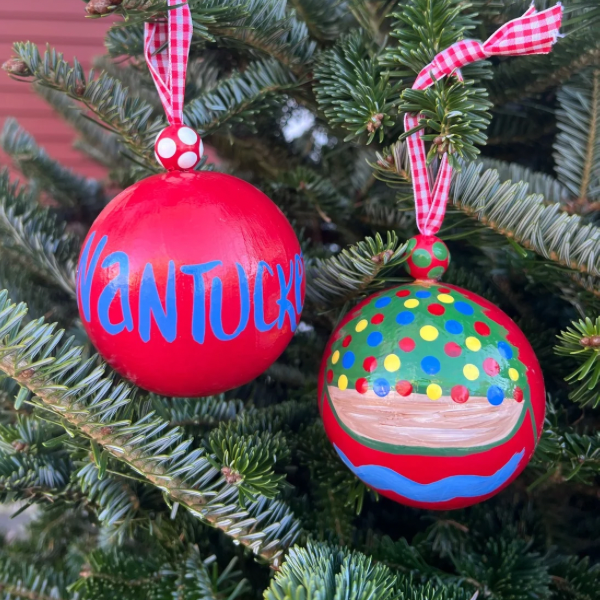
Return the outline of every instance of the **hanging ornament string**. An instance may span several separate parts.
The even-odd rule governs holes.
[[[560,3],[551,8],[537,13],[534,5],[521,17],[505,24],[486,41],[466,40],[459,41],[437,55],[417,76],[413,89],[425,90],[440,79],[451,74],[456,76],[462,81],[460,68],[470,63],[494,56],[511,56],[549,53],[558,35],[562,17],[562,7]],[[432,190],[429,181],[424,143],[422,139],[423,131],[419,130],[406,139],[412,175],[416,209],[417,226],[422,235],[435,235],[439,230],[443,221],[451,183],[452,169],[445,153],[442,157],[437,177]],[[418,127],[421,115],[406,113],[404,123],[406,132]]]
[[[158,162],[167,170],[190,171],[199,164],[203,154],[203,143],[198,133],[183,124],[183,109],[187,66],[193,27],[190,9],[186,0],[168,0],[168,5],[167,18],[145,24],[144,51],[146,60],[170,125],[158,135],[155,145],[155,155]]]
[[[162,20],[145,23],[145,38],[144,47],[146,60],[160,97],[169,122],[172,126],[182,124],[182,119],[186,74],[188,57],[192,35],[192,22],[190,10],[186,0],[168,0],[168,6],[182,5],[167,11],[167,20]]]

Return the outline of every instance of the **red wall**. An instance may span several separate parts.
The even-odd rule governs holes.
[[[12,56],[12,43],[16,41],[32,41],[43,51],[47,42],[63,55],[70,62],[75,55],[87,71],[91,66],[92,58],[103,53],[103,36],[110,24],[109,19],[90,19],[85,17],[85,3],[75,0],[20,0],[16,2],[0,2],[0,64]],[[33,134],[38,144],[46,149],[50,156],[83,175],[93,177],[103,177],[105,170],[82,153],[72,148],[72,143],[76,136],[74,130],[52,111],[49,105],[39,98],[28,84],[11,80],[4,71],[0,71],[0,128],[8,116],[15,117],[26,130]],[[0,150],[0,166],[10,165],[10,159]]]

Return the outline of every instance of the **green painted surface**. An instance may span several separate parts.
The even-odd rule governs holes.
[[[453,386],[464,385],[472,396],[490,397],[491,404],[506,401],[512,402],[517,386],[522,390],[524,401],[528,401],[530,396],[525,367],[518,358],[518,349],[506,341],[507,331],[485,315],[482,308],[455,289],[445,295],[443,284],[414,283],[381,293],[373,298],[354,318],[344,325],[331,349],[333,354],[327,360],[328,381],[341,388],[355,389],[359,380],[367,380],[368,388],[383,396],[387,384],[392,394],[398,381],[410,381],[415,392],[425,394],[430,383],[439,385],[443,396],[450,396]],[[431,314],[430,310],[438,311],[444,314]],[[411,351],[402,350],[402,345],[407,349],[414,345]],[[399,297],[397,293],[409,295]]]

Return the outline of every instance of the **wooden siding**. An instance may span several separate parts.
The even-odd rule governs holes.
[[[0,2],[0,63],[12,56],[12,43],[16,41],[30,41],[36,43],[42,52],[47,42],[64,55],[66,60],[72,60],[75,55],[86,71],[90,68],[93,57],[103,53],[103,37],[110,24],[109,19],[85,19],[85,3],[76,0],[20,0],[7,6]],[[36,95],[28,84],[12,80],[2,71],[0,75],[0,128],[7,117],[15,117],[23,127],[33,135],[39,145],[44,147],[50,156],[84,176],[101,177],[105,175],[105,170],[84,154],[74,149],[72,144],[76,136],[74,130],[57,115],[48,104]],[[0,151],[0,166],[10,164],[10,159]]]

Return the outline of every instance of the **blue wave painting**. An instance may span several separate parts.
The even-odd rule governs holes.
[[[458,498],[468,498],[482,496],[494,492],[512,477],[525,453],[525,449],[515,454],[496,472],[489,476],[471,475],[459,475],[451,476],[426,484],[418,483],[386,467],[371,465],[355,466],[351,462],[338,447],[333,445],[347,467],[367,485],[381,491],[391,491],[410,500],[430,503],[443,502]]]

